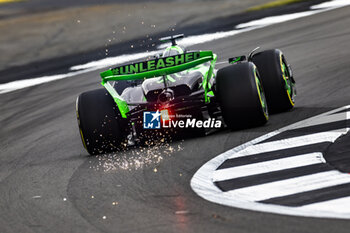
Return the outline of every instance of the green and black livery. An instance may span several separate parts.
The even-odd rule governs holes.
[[[214,118],[222,121],[229,128],[233,130],[263,125],[269,120],[269,112],[281,112],[293,108],[296,94],[295,83],[291,70],[282,52],[276,49],[263,51],[257,54],[255,49],[247,56],[242,56],[229,58],[226,66],[216,69],[217,55],[210,51],[188,51],[175,42],[184,35],[177,35],[160,39],[164,42],[172,42],[164,51],[153,58],[116,67],[101,73],[103,89],[99,89],[82,93],[77,99],[77,116],[81,138],[84,146],[90,154],[97,154],[111,152],[136,143],[151,130],[143,130],[143,112],[148,111],[158,111],[164,109],[170,109],[173,114],[190,116],[199,120]],[[173,134],[178,134],[177,130],[173,128]]]

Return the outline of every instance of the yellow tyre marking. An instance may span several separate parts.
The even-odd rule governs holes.
[[[289,90],[286,90],[288,98],[292,106],[294,106],[294,102],[293,102],[291,97],[288,91]],[[280,54],[280,61],[281,71],[283,69],[282,54],[281,52]],[[284,73],[283,71],[282,73],[283,79],[286,80]]]
[[[87,149],[87,148],[84,138],[82,131],[80,128],[80,125],[79,127],[80,134],[83,144],[84,148]]]
[[[85,141],[80,125],[80,117],[78,111],[78,102],[79,96],[76,101],[76,111],[78,123],[80,135],[81,136],[81,140],[82,140],[84,148],[87,150],[87,147]]]

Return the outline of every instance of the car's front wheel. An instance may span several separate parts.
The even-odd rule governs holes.
[[[271,112],[282,112],[290,109],[294,107],[296,90],[295,89],[295,83],[290,70],[286,61],[285,57],[281,51],[277,49],[263,51],[254,55],[252,59],[253,62],[258,68],[266,95],[266,99]]]

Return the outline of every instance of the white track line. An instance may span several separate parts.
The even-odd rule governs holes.
[[[292,148],[297,147],[324,142],[333,142],[339,137],[347,132],[349,130],[346,128],[335,131],[331,131],[313,134],[291,138],[275,141],[258,144],[249,147],[231,155],[229,158],[236,158],[256,154]]]
[[[337,112],[350,109],[349,105],[306,119],[267,134],[229,150],[217,156],[203,165],[195,174],[191,180],[191,187],[199,196],[209,201],[220,204],[237,208],[280,214],[309,217],[335,218],[350,219],[350,198],[330,201],[322,203],[312,204],[299,207],[294,207],[262,203],[257,201],[265,200],[269,198],[278,197],[314,190],[327,187],[332,187],[339,184],[350,183],[350,175],[336,171],[321,172],[314,174],[276,181],[258,185],[237,189],[223,193],[213,182],[213,176],[218,167],[225,161],[230,158],[240,157],[257,152],[257,144],[263,141],[288,130],[291,130],[315,123],[328,122],[323,119],[336,121],[342,118]],[[348,129],[343,129],[339,132],[335,131],[313,134],[313,142],[326,140],[333,141],[342,135],[346,133]],[[271,151],[267,145],[277,146],[275,144],[263,143],[261,149],[267,151]],[[300,140],[294,140],[294,142],[301,144]],[[322,136],[321,140],[316,136]],[[332,114],[337,115],[336,117],[330,115]],[[273,147],[273,151],[278,147]],[[253,150],[249,147],[255,147]],[[285,144],[282,148],[286,148]]]
[[[213,182],[232,179],[242,177],[254,175],[276,171],[305,166],[310,165],[321,163],[325,163],[325,160],[323,158],[322,153],[311,153],[309,154],[305,154],[281,159],[277,159],[269,161],[262,162],[230,168],[220,169],[215,171],[213,175]]]
[[[305,123],[297,127],[295,127],[295,129],[307,127],[319,125],[329,123],[337,122],[339,121],[343,121],[349,119],[349,117],[350,113],[348,112],[341,112],[343,113],[339,113],[326,116],[322,118],[316,119]]]
[[[274,24],[277,22],[281,23],[284,22],[308,16],[321,12],[321,10],[317,11],[313,11],[301,12],[284,15],[274,16],[268,17],[261,19],[251,21],[247,23],[243,23],[236,26],[236,28],[256,27],[258,26],[262,27],[263,26],[267,26],[273,24]]]
[[[243,198],[250,201],[259,201],[277,197],[285,196],[308,191],[329,187],[346,183],[350,183],[350,176],[347,174],[341,173],[335,170],[331,171],[317,173],[309,175],[278,181],[247,187],[226,192],[231,195],[232,195],[236,198]]]
[[[320,211],[330,211],[335,208],[337,209],[337,212],[344,213],[348,213],[350,208],[350,197],[342,197],[344,198],[340,198],[332,200],[316,203],[311,204],[300,207],[301,208],[305,210]]]
[[[185,46],[190,46],[213,41],[233,36],[241,33],[276,24],[312,15],[328,11],[349,5],[350,5],[350,1],[338,0],[334,0],[326,4],[320,4],[312,6],[308,11],[277,16],[268,17],[238,25],[232,30],[224,32],[218,32],[186,37],[182,40],[179,40],[179,43]],[[32,79],[28,79],[23,82],[19,81],[15,81],[8,83],[0,84],[0,94],[11,92],[16,90],[41,84],[57,80],[74,76],[87,72],[100,69],[104,67],[112,66],[148,56],[158,53],[160,51],[151,51],[144,53],[127,54],[114,57],[110,57],[96,61],[71,67],[70,70],[78,72],[70,72],[67,74],[63,74],[41,77],[37,77]],[[160,49],[170,44],[163,44],[157,47]],[[42,81],[38,79],[43,79]],[[246,28],[239,28],[244,27]]]
[[[332,0],[334,1],[329,1],[316,5],[312,6],[311,9],[316,9],[333,8],[337,8],[346,6],[350,5],[350,4],[349,0]]]

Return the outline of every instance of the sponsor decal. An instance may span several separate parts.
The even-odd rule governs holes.
[[[186,53],[173,56],[166,57],[152,60],[135,63],[122,66],[112,69],[113,75],[124,75],[131,74],[140,73],[157,70],[174,66],[176,66],[196,60],[200,57],[200,52],[193,52],[189,53]]]

